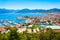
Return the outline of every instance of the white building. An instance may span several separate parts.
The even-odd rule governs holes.
[[[29,19],[26,19],[26,23],[31,23],[31,19],[27,18]]]

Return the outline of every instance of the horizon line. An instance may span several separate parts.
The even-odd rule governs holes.
[[[26,8],[18,9],[14,9],[4,8],[0,8],[0,9],[4,9],[15,10],[21,10],[26,9],[33,10],[37,10],[35,9]],[[48,9],[42,9],[40,10],[45,10],[56,9],[60,9],[60,8],[50,8]],[[37,7],[37,9],[38,9],[38,8]],[[39,9],[40,9],[40,8],[39,7]]]

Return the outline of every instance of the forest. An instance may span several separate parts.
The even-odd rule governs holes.
[[[60,40],[60,33],[55,32],[51,29],[50,28],[46,29],[48,31],[44,32],[42,29],[40,32],[34,33],[27,33],[26,31],[22,33],[17,32],[17,28],[10,28],[10,31],[7,33],[1,33],[0,31],[0,40]]]

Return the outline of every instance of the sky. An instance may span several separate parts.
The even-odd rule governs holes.
[[[27,9],[25,8],[30,9],[46,9],[59,8],[60,10],[60,0],[0,0],[0,8],[11,9]]]

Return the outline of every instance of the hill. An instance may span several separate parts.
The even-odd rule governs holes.
[[[28,9],[16,10],[4,9],[0,9],[0,13],[51,13],[56,12],[60,12],[60,9],[54,8],[52,9],[47,10],[39,9],[34,9],[32,10]]]

